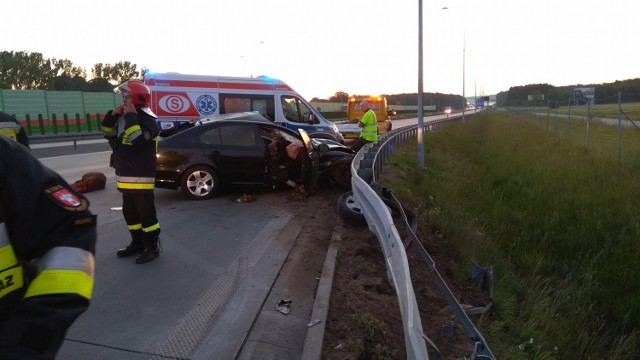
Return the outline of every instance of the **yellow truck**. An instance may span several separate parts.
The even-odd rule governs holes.
[[[359,138],[361,130],[357,125],[364,113],[360,108],[360,104],[363,100],[367,100],[375,114],[378,121],[378,134],[380,135],[392,130],[391,120],[387,105],[387,101],[384,96],[364,95],[354,95],[349,98],[347,108],[347,123],[338,125],[338,131],[343,135],[345,139],[355,139]]]

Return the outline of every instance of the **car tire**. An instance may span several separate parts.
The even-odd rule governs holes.
[[[185,171],[181,179],[181,190],[186,197],[191,200],[204,200],[213,198],[219,187],[219,182],[217,174],[210,167],[204,166],[196,166]]]
[[[359,203],[356,202],[351,191],[343,193],[338,199],[337,206],[337,211],[338,215],[346,224],[357,227],[367,227],[367,222]]]

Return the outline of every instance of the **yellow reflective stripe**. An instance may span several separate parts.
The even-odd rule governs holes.
[[[91,252],[79,248],[69,247],[54,247],[47,252],[38,262],[38,268],[41,270],[28,287],[25,297],[53,294],[76,294],[90,300],[93,287],[93,280],[95,260]]]
[[[141,230],[142,228],[142,226],[140,222],[139,224],[129,225],[128,224],[128,229],[132,231]]]
[[[18,263],[17,257],[16,257],[10,242],[5,223],[0,222],[0,299],[10,293],[23,287],[24,283],[22,267]]]
[[[130,140],[128,141],[132,141],[136,139],[140,136],[142,136],[143,132],[141,130],[130,134],[127,138]]]
[[[132,134],[138,131],[141,131],[141,127],[138,125],[133,125],[125,130],[124,135],[125,138],[129,138],[131,134]]]
[[[12,268],[0,271],[0,299],[10,293],[16,290],[21,289],[24,285],[23,274],[22,267],[17,266]]]
[[[128,183],[117,181],[117,188],[122,189],[132,189],[145,190],[149,190],[154,189],[154,184],[136,183]]]
[[[90,300],[91,298],[93,286],[93,277],[83,271],[77,270],[44,270],[33,280],[26,292],[25,298],[36,296],[54,294],[76,294]]]
[[[0,222],[0,270],[9,268],[14,266],[18,264],[17,258],[10,243],[9,237],[7,232],[5,223]]]
[[[116,176],[117,187],[120,189],[133,189],[150,190],[154,189],[155,178],[151,177],[138,177]]]
[[[160,229],[160,227],[159,223],[157,223],[149,227],[143,228],[142,227],[143,232],[151,232]]]
[[[117,129],[114,127],[102,126],[102,131],[108,133],[113,132]]]
[[[0,129],[0,135],[3,136],[4,136],[14,141],[16,141],[17,135],[17,131],[14,129],[10,129],[6,128],[4,129]]]
[[[0,248],[0,269],[4,269],[17,265],[17,259],[13,250],[11,246],[7,245]]]

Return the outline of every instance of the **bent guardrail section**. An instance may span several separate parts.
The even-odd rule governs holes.
[[[405,335],[407,359],[429,359],[426,344],[427,338],[424,334],[412,284],[405,249],[387,206],[380,196],[383,192],[387,196],[391,193],[376,182],[380,175],[384,164],[393,152],[394,145],[417,135],[418,125],[415,125],[395,130],[381,137],[376,144],[367,144],[357,155],[352,164],[352,190],[354,198],[360,205],[370,230],[376,235],[381,245],[386,263],[387,275],[398,296]],[[435,263],[419,241],[414,232],[410,230],[412,243],[429,269],[437,286],[450,305],[469,338],[475,344],[471,359],[495,359],[484,338],[475,327],[437,270]],[[459,121],[461,117],[453,117],[425,123],[424,131],[430,131],[453,121]],[[399,208],[403,207],[393,198]]]

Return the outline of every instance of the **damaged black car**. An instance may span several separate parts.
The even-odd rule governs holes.
[[[213,198],[223,185],[242,185],[287,186],[304,193],[315,191],[319,186],[330,185],[346,188],[350,187],[350,165],[355,153],[347,147],[329,139],[311,137],[303,130],[294,131],[275,124],[256,112],[245,112],[198,119],[161,132],[158,143],[155,187],[159,188],[172,189],[180,189],[187,198],[194,200],[201,200]]]

